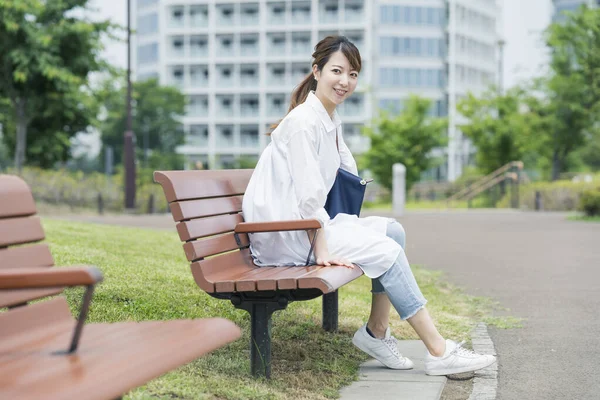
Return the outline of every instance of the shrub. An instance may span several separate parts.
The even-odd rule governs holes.
[[[124,210],[123,174],[119,174],[108,177],[103,174],[95,172],[85,174],[81,171],[72,172],[67,170],[48,170],[27,167],[23,169],[20,175],[29,185],[36,201],[56,205],[67,205],[72,208],[84,208],[93,209],[97,208],[99,194],[101,194],[105,211],[119,212]],[[147,212],[150,195],[154,196],[154,210],[159,211],[167,211],[166,199],[160,186],[151,182],[151,178],[139,176],[136,194],[136,212],[141,213]],[[17,174],[16,171],[8,170],[8,174]],[[145,170],[139,170],[140,176]]]
[[[541,195],[542,209],[546,211],[575,211],[579,203],[579,200],[583,192],[592,188],[596,185],[592,182],[554,181],[556,182],[538,182],[520,186],[519,191],[519,201],[521,209],[535,210],[535,193],[539,191]],[[510,207],[511,193],[509,189],[504,197],[497,203],[497,207]]]
[[[579,200],[579,205],[578,210],[584,212],[586,216],[600,216],[600,186],[595,189],[587,190],[582,193]]]

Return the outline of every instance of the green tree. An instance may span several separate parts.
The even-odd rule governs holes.
[[[93,22],[75,17],[75,11],[85,9],[89,0],[49,1],[37,0],[1,0],[0,6],[0,62],[4,71],[0,76],[0,97],[8,99],[8,109],[1,122],[6,128],[3,135],[5,142],[13,149],[15,167],[20,170],[27,157],[44,166],[67,157],[70,144],[69,139],[92,122],[95,114],[91,93],[86,89],[90,72],[103,70],[106,66],[99,56],[102,47],[101,39],[114,26],[107,21]]]
[[[600,106],[600,10],[588,8],[585,4],[576,12],[567,14],[567,18],[564,22],[551,24],[547,31],[546,43],[550,51],[550,62],[551,72],[546,85],[546,96],[549,101],[545,106],[549,111],[549,136],[546,156],[551,160],[553,181],[559,178],[560,173],[569,169],[569,160],[571,155],[583,146],[590,145],[595,138],[594,131],[598,125]]]
[[[363,127],[363,132],[371,141],[371,147],[363,156],[366,166],[383,186],[391,190],[393,177],[392,166],[396,163],[403,163],[406,167],[406,178],[407,190],[419,179],[422,172],[434,166],[435,160],[430,154],[432,150],[445,144],[447,140],[446,135],[447,121],[443,118],[428,117],[428,111],[431,105],[431,101],[417,96],[411,96],[406,103],[402,113],[394,117],[390,117],[386,111],[382,112],[380,117],[374,121],[374,127]]]
[[[149,150],[148,162],[144,162],[145,166],[153,168],[181,168],[183,164],[183,157],[175,153],[175,148],[179,145],[184,143],[184,134],[181,128],[180,118],[185,114],[186,97],[177,89],[173,87],[160,86],[156,78],[133,83],[132,92],[133,106],[132,127],[137,139],[138,158],[144,159],[144,148]],[[118,84],[124,79],[109,79],[103,82],[100,97],[104,105],[106,117],[101,124],[101,136],[103,147],[110,146],[114,149],[114,159],[118,162],[122,161],[123,147],[123,137],[126,127],[126,86]]]
[[[535,98],[528,94],[528,90],[516,87],[501,95],[496,88],[491,88],[479,97],[470,93],[458,103],[457,109],[468,121],[459,126],[464,135],[471,139],[476,148],[476,165],[483,173],[487,174],[512,161],[522,160],[528,165],[535,157],[535,153],[539,146],[540,141],[538,129],[543,122],[538,113],[532,110],[531,104],[538,104]]]

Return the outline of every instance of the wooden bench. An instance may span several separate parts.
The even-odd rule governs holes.
[[[113,399],[146,382],[238,338],[241,331],[230,321],[219,318],[196,320],[152,321],[140,322],[84,324],[95,286],[102,280],[102,273],[95,267],[51,268],[54,262],[47,245],[42,243],[27,244],[44,240],[44,234],[29,187],[20,178],[0,174],[0,309],[0,399]],[[85,286],[86,288],[78,319],[74,320],[64,296],[57,296],[45,301],[29,304],[30,301],[61,293],[64,287]]]
[[[261,223],[245,223],[242,214],[242,198],[253,170],[220,170],[216,171],[155,171],[154,180],[162,186],[181,240],[195,280],[199,287],[215,298],[230,300],[235,307],[249,311],[251,318],[251,332],[250,355],[251,371],[254,376],[270,377],[271,365],[271,335],[270,328],[271,316],[274,311],[285,309],[290,302],[313,299],[323,294],[323,328],[328,331],[336,331],[338,324],[338,302],[337,289],[362,275],[362,271],[359,267],[349,268],[336,266],[326,267],[316,265],[292,267],[258,267],[253,263],[249,250],[249,239],[247,233],[292,230],[304,230],[312,234],[321,227],[317,220],[281,221]]]

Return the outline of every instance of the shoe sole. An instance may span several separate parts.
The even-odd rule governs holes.
[[[380,360],[370,351],[366,348],[361,347],[361,346],[356,339],[355,335],[352,340],[352,343],[358,348],[369,355],[373,358],[380,362],[388,368],[396,370],[409,370],[413,368],[413,366],[407,367],[399,367],[391,366]]]
[[[494,359],[492,361],[484,365],[475,368],[471,367],[465,367],[452,369],[448,369],[430,372],[431,371],[425,371],[426,374],[432,376],[440,376],[457,374],[476,371],[487,367],[495,363],[498,360]]]

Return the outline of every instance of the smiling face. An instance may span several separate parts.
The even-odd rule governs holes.
[[[337,51],[331,55],[328,61],[320,71],[316,65],[313,65],[313,74],[317,82],[317,87],[315,93],[322,103],[330,115],[334,113],[336,107],[340,104],[353,93],[358,82],[358,72],[350,64],[348,60],[341,51]]]

